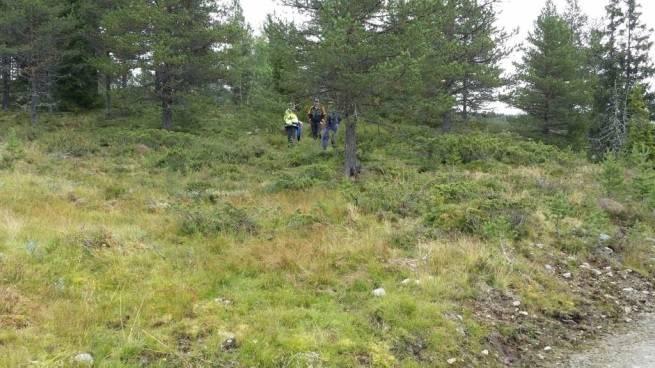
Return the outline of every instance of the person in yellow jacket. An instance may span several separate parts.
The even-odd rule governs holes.
[[[296,114],[290,106],[285,112],[284,117],[285,131],[286,129],[289,144],[291,144],[295,141],[300,141],[301,137],[302,129],[302,122],[298,118]]]

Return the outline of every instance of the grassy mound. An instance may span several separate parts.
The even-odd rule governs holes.
[[[98,367],[351,367],[424,367],[454,365],[487,367],[531,360],[546,345],[569,345],[554,332],[567,329],[565,320],[592,321],[591,309],[618,319],[622,307],[572,288],[570,279],[584,280],[583,265],[631,268],[639,278],[652,278],[655,181],[649,164],[633,165],[615,161],[593,165],[582,156],[508,134],[469,132],[442,135],[428,128],[360,125],[360,146],[365,172],[356,183],[340,178],[342,150],[323,152],[310,138],[290,149],[278,123],[247,120],[247,112],[209,113],[187,133],[156,130],[146,121],[107,122],[93,114],[49,117],[39,129],[27,129],[22,115],[0,115],[0,366],[60,366],[82,351],[92,353]],[[383,287],[387,295],[377,298],[371,291]]]

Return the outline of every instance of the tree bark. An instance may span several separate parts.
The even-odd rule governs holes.
[[[112,78],[110,74],[106,74],[105,77],[105,94],[106,114],[107,118],[110,118],[112,114],[112,101],[111,90]]]
[[[161,87],[162,119],[162,128],[168,130],[172,129],[172,125],[173,113],[172,109],[173,101],[172,89],[169,87]]]
[[[462,94],[462,117],[464,121],[464,122],[468,122],[469,99],[469,83],[468,78],[464,78],[464,86]]]
[[[453,112],[449,111],[444,114],[442,123],[441,128],[442,132],[446,133],[451,131],[453,122]]]
[[[38,112],[37,110],[39,101],[38,86],[38,75],[36,71],[32,71],[31,80],[31,102],[30,111],[31,121],[33,126],[37,125],[38,121]]]
[[[11,75],[10,71],[11,65],[11,59],[8,57],[2,57],[2,65],[0,66],[1,70],[3,88],[2,103],[2,110],[7,112],[9,108],[10,86],[10,81]]]
[[[361,167],[357,155],[357,138],[356,133],[357,119],[357,111],[354,115],[346,120],[345,145],[345,176],[352,178],[357,177],[361,171]]]

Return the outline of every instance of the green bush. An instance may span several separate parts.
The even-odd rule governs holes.
[[[435,169],[440,165],[450,165],[465,164],[478,161],[495,161],[511,165],[529,165],[542,164],[549,161],[556,160],[564,162],[572,160],[573,156],[568,153],[560,151],[555,147],[536,142],[525,140],[520,140],[510,135],[500,135],[494,136],[478,133],[471,133],[467,134],[449,134],[432,137],[416,137],[415,149],[419,154],[421,166],[427,169]]]
[[[328,164],[313,164],[300,168],[286,171],[275,178],[268,188],[268,191],[273,192],[279,192],[287,190],[305,190],[327,182],[334,178],[334,170]]]
[[[46,134],[41,138],[41,142],[45,145],[46,152],[59,154],[67,156],[78,157],[83,157],[95,154],[100,151],[100,146],[91,136],[72,131],[59,131]]]
[[[181,217],[180,232],[185,235],[191,235],[200,234],[206,236],[215,235],[221,233],[244,234],[252,235],[258,232],[259,227],[255,220],[248,215],[243,209],[237,208],[229,204],[225,204],[209,210],[200,210],[184,211]]]

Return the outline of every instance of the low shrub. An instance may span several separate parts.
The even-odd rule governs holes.
[[[181,216],[180,231],[183,235],[191,235],[200,234],[206,236],[215,235],[221,233],[246,234],[253,235],[258,232],[259,227],[255,220],[248,215],[243,209],[237,208],[229,204],[225,204],[209,210],[202,210],[184,211]]]

